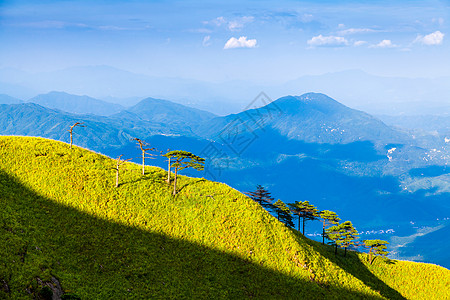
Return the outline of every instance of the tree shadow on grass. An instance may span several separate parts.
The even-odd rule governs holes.
[[[318,252],[347,272],[360,280],[367,286],[371,288],[372,290],[377,291],[383,296],[389,299],[406,299],[397,291],[389,286],[372,273],[363,262],[361,262],[355,251],[348,251],[344,258],[344,249],[338,249],[337,255],[335,255],[335,246],[323,245],[319,242],[314,241],[304,237],[300,233],[296,232],[297,238],[302,238]]]
[[[140,169],[129,169],[125,171],[128,173],[127,176],[122,176],[122,178],[124,177],[126,178],[121,180],[124,180],[120,182],[119,186],[122,186],[128,184],[134,184],[143,181],[150,181],[156,183],[164,183],[167,177],[167,172],[166,172],[162,170],[149,169],[151,170],[146,169],[145,174],[146,175],[142,175],[142,170]]]
[[[159,298],[233,299],[252,298],[275,299],[307,299],[344,298],[377,299],[364,294],[336,287],[322,287],[311,281],[292,277],[264,267],[247,259],[159,233],[111,222],[63,205],[41,196],[0,170],[0,282],[5,281],[10,291],[0,291],[0,298],[4,297],[12,299],[37,296],[28,293],[37,293],[38,288],[35,283],[38,278],[49,281],[53,277],[58,279],[64,291],[77,295],[82,299],[142,299]]]
[[[179,193],[185,188],[189,186],[194,185],[198,183],[204,182],[207,180],[203,178],[195,179],[189,178],[189,180],[188,181],[184,180],[185,183],[181,186],[178,188],[177,186],[177,193]],[[188,178],[186,177],[184,177],[184,179]]]

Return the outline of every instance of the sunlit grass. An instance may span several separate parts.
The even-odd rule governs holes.
[[[249,198],[224,184],[203,179],[180,176],[178,185],[179,193],[172,197],[172,187],[165,182],[167,172],[157,167],[146,167],[146,176],[141,176],[141,166],[126,162],[121,170],[119,187],[115,188],[114,159],[76,147],[71,150],[67,144],[39,138],[0,137],[0,170],[30,190],[20,189],[8,182],[1,182],[0,241],[0,296],[7,295],[1,288],[1,279],[9,282],[13,298],[28,297],[25,290],[37,277],[47,279],[57,275],[65,289],[78,295],[83,299],[137,297],[174,297],[181,294],[190,298],[228,298],[256,296],[266,298],[296,298],[307,295],[313,298],[350,298],[354,297],[399,298],[399,293],[408,298],[427,299],[448,296],[448,287],[449,271],[443,268],[421,264],[398,263],[391,265],[380,259],[372,266],[365,263],[365,255],[334,256],[333,248],[308,240],[296,231],[286,227]],[[440,279],[439,289],[432,288],[431,283],[438,284]],[[431,273],[428,278],[420,274]],[[261,278],[261,282],[255,282],[254,278]],[[61,228],[54,228],[55,221]],[[406,279],[400,279],[400,272]]]

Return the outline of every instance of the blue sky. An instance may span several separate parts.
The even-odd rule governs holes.
[[[0,68],[16,68],[32,72],[51,71],[74,66],[107,65],[133,72],[156,76],[182,77],[209,81],[246,80],[260,83],[286,81],[304,75],[320,74],[358,68],[372,74],[387,76],[422,77],[450,76],[450,45],[449,41],[450,1],[226,1],[220,2],[190,1],[0,1]]]

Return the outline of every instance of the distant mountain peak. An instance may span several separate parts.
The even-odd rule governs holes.
[[[297,113],[301,111],[319,111],[326,114],[331,114],[336,112],[340,112],[344,110],[351,110],[351,109],[342,104],[328,96],[324,94],[320,93],[316,93],[310,92],[311,93],[306,93],[299,96],[289,96],[283,97],[273,102],[275,106],[276,105],[283,111],[287,113]]]
[[[16,104],[23,103],[22,101],[18,99],[5,94],[0,94],[0,104]]]
[[[106,116],[122,111],[124,108],[117,104],[110,103],[84,95],[82,96],[69,94],[65,92],[57,91],[52,91],[46,94],[41,94],[28,100],[28,102],[36,103],[52,109],[57,109],[68,112],[78,114],[92,114]]]

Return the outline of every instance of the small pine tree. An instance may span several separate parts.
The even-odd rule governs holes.
[[[313,205],[308,202],[310,201],[297,201],[294,203],[289,203],[288,206],[289,206],[292,213],[298,216],[299,219],[298,224],[298,229],[300,232],[300,220],[302,220],[303,227],[302,228],[302,232],[304,236],[305,234],[305,224],[307,220],[313,220],[317,219],[318,215],[318,211],[316,207]]]
[[[294,228],[293,218],[290,210],[285,203],[284,203],[279,199],[273,204],[276,214],[277,212],[277,219],[289,227]]]
[[[369,263],[372,264],[374,260],[375,260],[377,256],[385,256],[389,254],[389,253],[390,252],[386,251],[388,242],[383,240],[364,240],[364,245],[365,247],[370,249],[369,252]]]
[[[271,195],[263,186],[259,185],[256,186],[256,191],[254,192],[248,192],[244,193],[246,194],[253,200],[258,203],[264,208],[269,210],[273,209],[273,205],[272,202],[274,199]]]
[[[171,163],[171,167],[174,168],[174,184],[173,195],[176,195],[177,191],[176,189],[177,181],[177,177],[178,171],[188,168],[192,168],[198,170],[204,170],[204,165],[205,159],[186,151],[176,150],[174,151],[168,152],[165,156],[172,159]]]
[[[161,156],[167,157],[168,165],[168,175],[166,181],[169,185],[170,184],[171,168],[171,156],[167,154],[171,152],[171,150],[169,149],[167,149],[167,153],[163,155],[161,151]]]
[[[326,232],[327,236],[332,242],[335,246],[335,255],[337,252],[337,246],[345,249],[344,256],[346,256],[347,248],[351,246],[357,246],[356,239],[358,239],[358,234],[357,230],[353,226],[353,224],[349,221],[345,221],[344,223],[334,226],[327,228]]]
[[[326,236],[325,230],[326,228],[326,226],[337,225],[338,225],[340,220],[341,220],[337,215],[336,213],[328,210],[324,210],[319,213],[320,218],[322,219],[323,227],[322,238],[323,236],[323,243],[324,245],[324,240]]]

